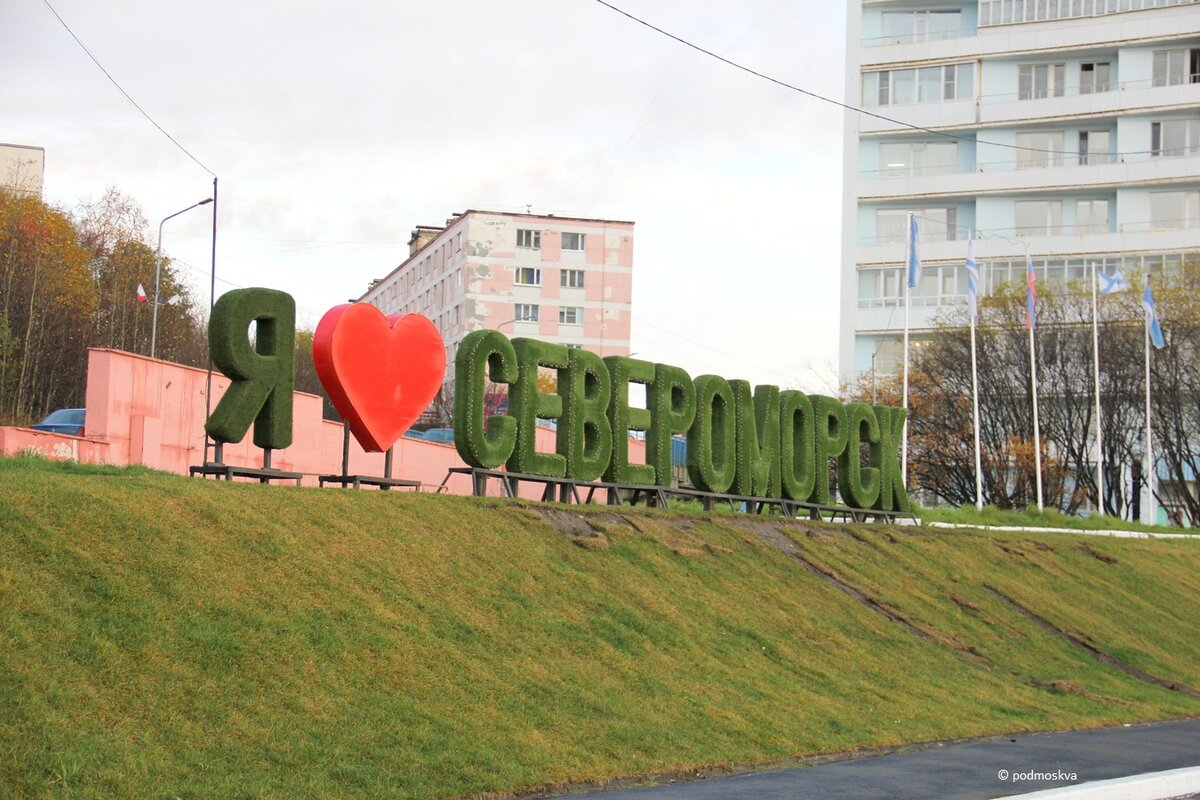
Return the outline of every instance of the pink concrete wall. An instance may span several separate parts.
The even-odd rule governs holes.
[[[0,454],[13,455],[27,450],[54,459],[123,465],[138,464],[186,475],[189,467],[203,463],[206,371],[117,350],[95,349],[90,351],[86,399],[86,437],[61,436],[20,428],[0,427]],[[304,484],[317,486],[317,476],[341,473],[343,424],[323,419],[320,397],[298,392],[294,394],[292,446],[272,453],[272,467],[304,474]],[[394,448],[393,477],[420,480],[423,490],[432,491],[443,481],[449,468],[465,466],[453,445],[402,437]],[[351,436],[349,473],[380,476],[384,473],[384,454],[364,452]],[[252,429],[241,442],[224,446],[224,463],[241,466],[262,466],[262,451],[252,445]],[[556,432],[538,427],[537,449],[544,452],[554,452]],[[461,475],[452,477],[446,489],[454,494],[471,494],[470,478]],[[219,373],[212,374],[213,408],[229,385],[229,380]],[[630,440],[630,459],[644,462],[644,442]],[[533,485],[522,488],[522,496],[540,497],[540,491]],[[499,494],[498,485],[490,493]]]
[[[25,428],[9,427],[0,427],[0,455],[13,456],[23,453],[33,454],[56,460],[74,460],[87,463],[108,463],[108,443],[94,439],[49,433]]]

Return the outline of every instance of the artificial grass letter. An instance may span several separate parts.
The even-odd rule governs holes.
[[[814,448],[814,415],[812,402],[803,392],[788,390],[780,394],[780,449],[779,456],[782,491],[788,499],[806,503],[812,494],[816,475]]]
[[[905,409],[882,406],[874,406],[879,425],[879,439],[877,443],[872,444],[869,450],[869,459],[871,466],[879,470],[880,478],[880,492],[874,507],[879,510],[907,512],[911,508],[904,484],[899,452],[907,413]]]
[[[779,387],[768,385],[755,387],[752,400],[747,381],[735,380],[729,382],[735,396],[737,471],[734,483],[734,493],[746,496],[780,497],[779,443]]]
[[[537,419],[557,419],[562,415],[563,401],[558,394],[539,392],[537,382],[540,367],[566,368],[569,350],[563,345],[553,344],[529,338],[515,338],[512,342],[519,364],[518,380],[510,387],[509,414],[516,419],[517,427],[515,447],[507,462],[507,469],[513,472],[559,477],[566,474],[566,459],[557,453],[541,453],[536,450]]]
[[[517,356],[513,346],[503,334],[494,330],[478,330],[470,333],[461,341],[455,360],[454,437],[457,451],[466,463],[477,468],[494,469],[506,461],[514,449],[516,440],[516,419],[502,415],[493,415],[484,420],[487,376],[494,383],[513,384],[520,376]]]
[[[212,309],[208,332],[212,363],[231,380],[231,384],[206,422],[205,429],[214,440],[231,443],[241,441],[252,421],[254,425],[253,442],[259,448],[287,448],[291,443],[295,340],[295,304],[293,298],[284,292],[262,288],[232,290],[219,298]],[[255,343],[249,342],[248,331],[251,322],[256,326]]]
[[[557,432],[557,452],[565,458],[567,477],[577,480],[590,481],[600,477],[608,466],[612,452],[613,440],[607,412],[611,397],[611,379],[603,360],[593,352],[580,349],[569,349],[567,366],[559,370],[557,389],[563,403],[563,411]]]
[[[687,471],[692,484],[702,491],[724,494],[733,483],[737,472],[735,405],[733,389],[725,379],[715,375],[703,375],[695,378],[696,411],[695,420],[687,435]]]
[[[880,478],[881,472],[878,467],[861,467],[861,444],[866,443],[873,448],[879,443],[880,429],[874,409],[867,403],[850,403],[845,406],[847,422],[847,443],[838,461],[838,483],[847,504],[854,508],[866,509],[874,506],[879,496],[881,482]]]
[[[650,426],[647,432],[646,445],[646,461],[655,467],[657,485],[671,486],[673,476],[672,453],[672,434],[687,433],[693,422],[696,411],[695,390],[690,376],[681,368],[658,363],[655,367],[655,377],[649,387],[647,395],[650,414]]]
[[[838,458],[846,447],[847,439],[847,422],[845,409],[841,402],[834,398],[820,395],[811,395],[811,399],[814,415],[814,462],[815,476],[814,487],[810,502],[822,505],[829,505],[832,501],[829,477],[829,460]]]
[[[650,428],[651,418],[649,409],[629,407],[629,383],[648,385],[654,380],[655,367],[651,362],[620,356],[611,356],[603,359],[609,371],[611,396],[608,410],[613,444],[611,459],[604,476],[606,481],[640,485],[653,485],[655,481],[655,470],[652,464],[630,464],[628,458],[629,431],[646,431]]]

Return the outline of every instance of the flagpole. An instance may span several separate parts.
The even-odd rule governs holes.
[[[1033,317],[1029,315],[1028,319],[1031,375],[1032,401],[1035,454],[1036,486],[1037,505],[1039,512],[1044,511],[1040,444],[1040,429],[1039,422],[1036,361],[1034,330],[1036,324]],[[1032,265],[1027,242],[1025,246],[1027,261],[1027,292]],[[1033,296],[1028,296],[1026,301],[1033,303]]]
[[[973,408],[975,475],[976,506],[977,510],[982,510],[983,506],[981,469],[981,456],[979,418],[978,384],[977,369],[976,334],[976,319],[972,317],[970,326],[971,342],[972,384],[973,400]]]
[[[905,296],[905,303],[903,347],[902,407],[906,413],[902,434],[901,456],[902,476],[902,483],[907,486],[908,418],[907,420],[909,379],[909,321],[911,292],[910,281],[912,250],[914,243],[912,234],[913,218],[913,212],[908,212],[907,217],[906,236],[907,242],[905,276],[904,274]]]
[[[983,505],[979,416],[976,328],[978,283],[968,287],[971,294],[969,305],[971,344],[972,388],[974,441],[976,506],[977,510],[982,510]],[[968,269],[976,269],[973,251],[974,230],[968,243]],[[969,282],[975,283],[973,276],[969,274],[968,278]]]
[[[1153,457],[1152,449],[1150,367],[1151,321],[1148,309],[1145,322],[1145,403],[1146,425],[1146,478],[1148,490],[1147,509],[1143,516],[1143,522],[1147,524],[1155,524],[1157,520],[1154,491],[1155,463]],[[1145,276],[1145,284],[1148,290],[1149,284],[1149,272]]]
[[[1102,427],[1098,337],[1098,304],[1097,300],[1098,286],[1097,263],[1092,262],[1092,301],[1093,323],[1094,367],[1094,380],[1096,423],[1096,460],[1097,514],[1105,515],[1105,495],[1102,442]]]

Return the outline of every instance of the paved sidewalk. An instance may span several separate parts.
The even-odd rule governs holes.
[[[1056,787],[1200,765],[1200,720],[1179,720],[1089,731],[1020,735],[927,749],[909,753],[854,759],[804,768],[793,768],[664,786],[589,793],[588,800],[841,800],[974,800],[1023,794]],[[1058,775],[1057,780],[1037,776]]]

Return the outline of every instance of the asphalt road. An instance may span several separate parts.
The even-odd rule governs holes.
[[[1099,730],[1010,736],[991,740],[929,748],[907,753],[854,759],[802,768],[793,768],[661,786],[588,793],[589,800],[800,800],[807,798],[826,800],[980,800],[1087,782],[1200,765],[1200,719],[1162,722]],[[1031,773],[1067,773],[1063,779],[1046,780],[1027,775]]]

